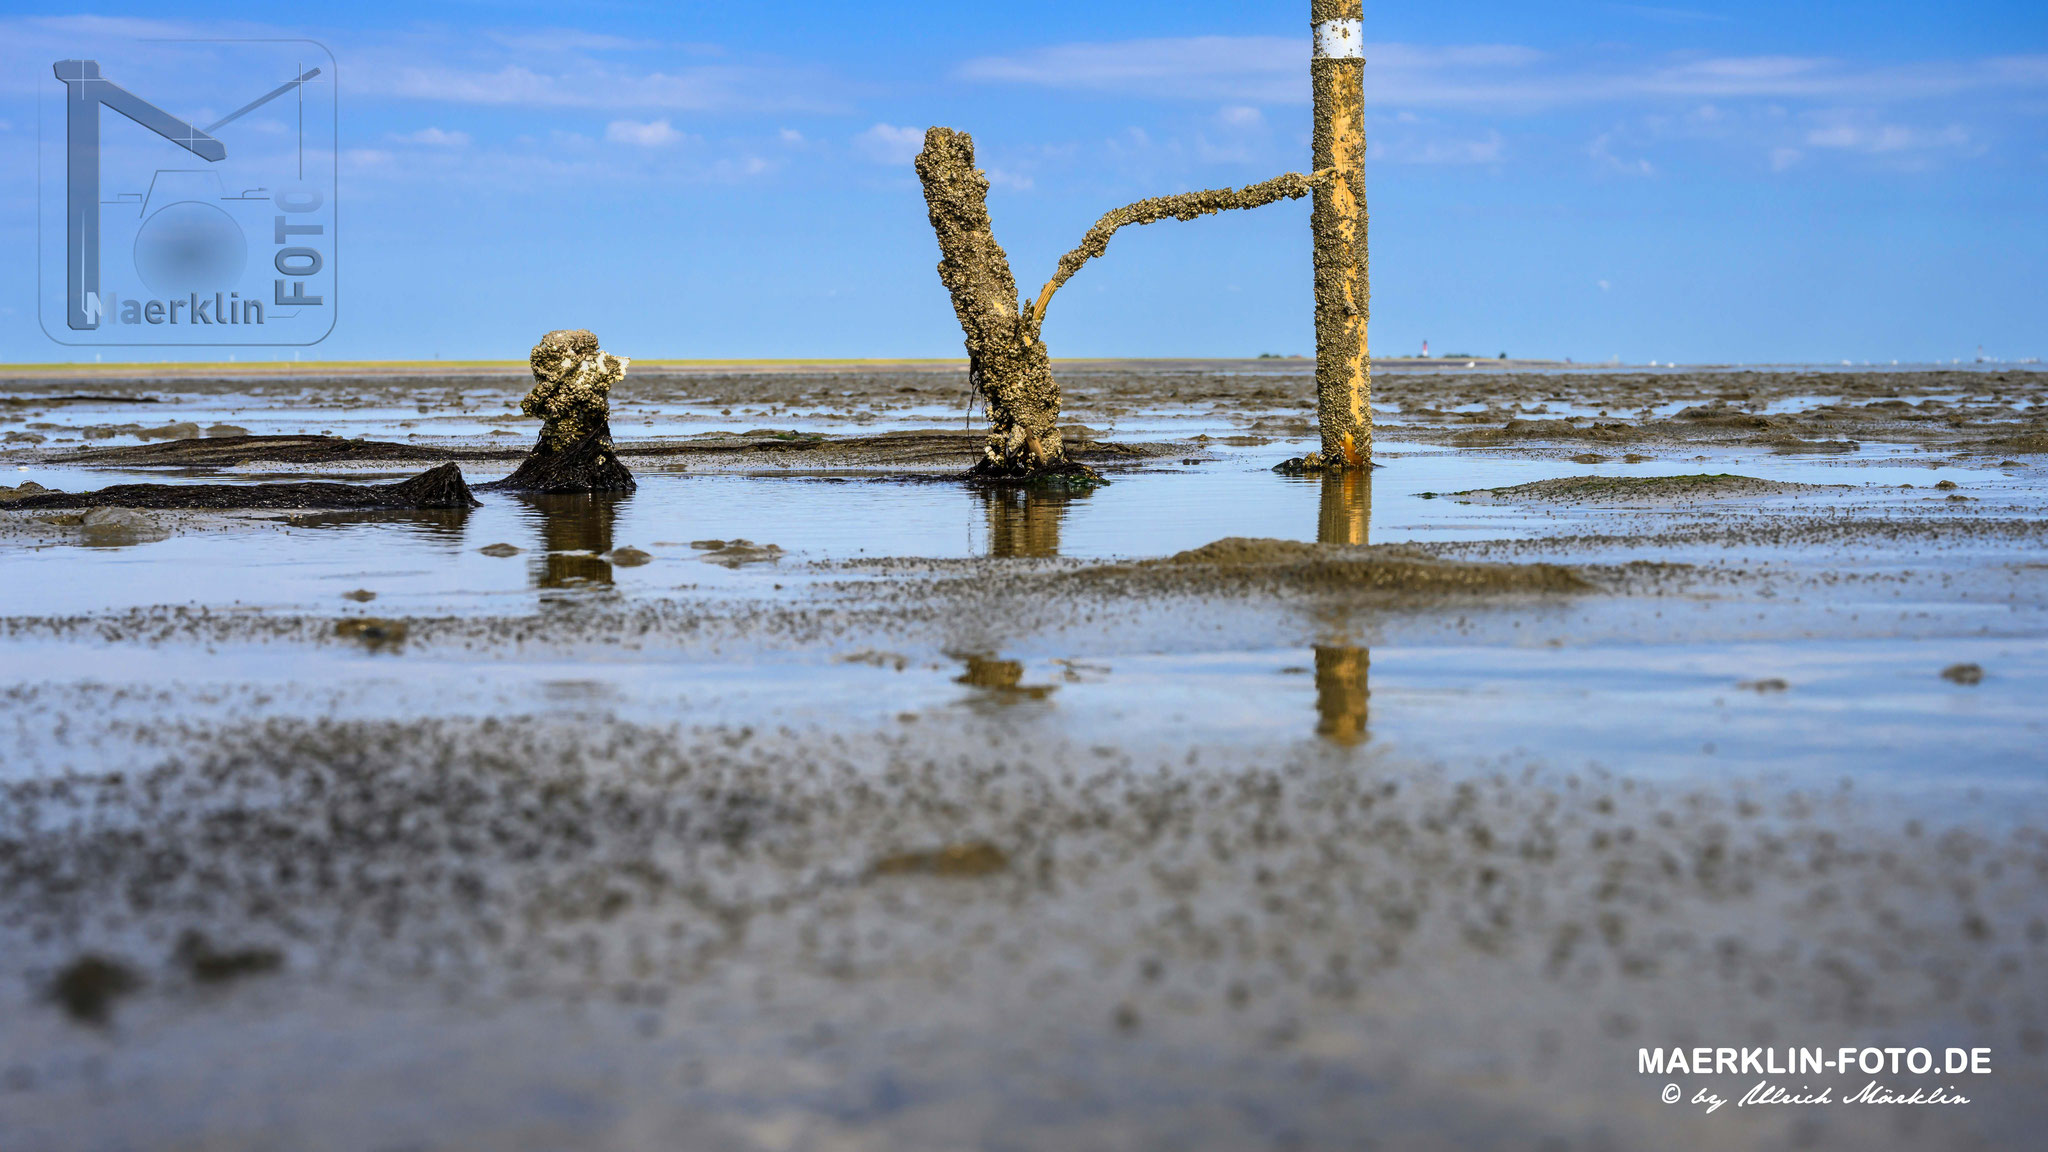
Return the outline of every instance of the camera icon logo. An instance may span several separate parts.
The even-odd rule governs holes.
[[[335,63],[323,45],[303,40],[182,40],[110,45],[52,63],[53,84],[39,106],[39,311],[45,333],[60,343],[77,346],[302,346],[318,343],[332,331],[337,307],[336,140]]]

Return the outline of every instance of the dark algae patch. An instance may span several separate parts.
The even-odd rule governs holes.
[[[1074,578],[1128,580],[1191,592],[1210,585],[1220,591],[1249,582],[1276,583],[1311,591],[1383,593],[1397,595],[1467,595],[1588,592],[1594,587],[1570,568],[1550,563],[1496,563],[1443,559],[1409,547],[1314,544],[1291,540],[1231,537],[1158,560],[1131,565],[1113,565],[1076,573]]]
[[[468,508],[479,506],[456,463],[441,464],[405,482],[379,485],[356,485],[328,482],[237,484],[127,484],[82,493],[42,492],[8,501],[8,508],[22,510],[121,507],[163,510],[419,509]]]
[[[252,463],[314,464],[435,460],[507,453],[465,453],[425,446],[370,440],[356,440],[327,435],[241,435],[233,436],[179,439],[161,443],[110,447],[55,456],[53,462],[111,466],[234,467]]]
[[[1674,476],[1634,477],[1589,476],[1556,478],[1512,486],[1456,492],[1448,495],[1469,503],[1507,503],[1548,502],[1575,504],[1642,502],[1667,502],[1801,494],[1838,490],[1846,487],[1770,481],[1727,474],[1695,474]]]

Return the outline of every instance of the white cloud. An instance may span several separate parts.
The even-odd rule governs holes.
[[[1216,119],[1219,124],[1227,128],[1245,130],[1263,127],[1265,122],[1263,114],[1259,108],[1249,106],[1236,105],[1223,107],[1217,114]]]
[[[784,144],[794,146],[801,145],[806,142],[804,135],[798,130],[786,127],[779,130],[778,139]]]
[[[1617,133],[1607,132],[1596,137],[1587,149],[1588,154],[1604,169],[1630,175],[1653,176],[1657,171],[1647,158],[1640,157],[1626,158],[1616,153],[1614,147],[1617,141]]]
[[[605,139],[610,142],[627,144],[642,147],[660,147],[675,143],[683,137],[672,125],[667,118],[646,122],[621,119],[612,121],[607,125]]]
[[[642,51],[664,47],[663,42],[562,28],[524,30],[500,30],[485,33],[488,39],[516,51],[556,53],[569,52]]]
[[[342,169],[354,172],[388,170],[396,168],[396,156],[387,150],[357,148],[343,151],[340,157]]]
[[[487,41],[451,43],[438,36],[411,36],[351,51],[348,66],[351,85],[387,97],[472,105],[548,108],[589,108],[620,112],[843,111],[846,102],[829,67],[771,60],[706,60],[717,52],[702,46],[642,45],[622,59],[612,38],[565,35],[549,38],[543,51]]]
[[[962,79],[1174,99],[1220,100],[1246,104],[1309,102],[1307,65],[1309,44],[1307,37],[1194,37],[1059,45],[1007,57],[987,57],[968,61],[956,71]],[[1383,44],[1367,46],[1369,102],[1422,103],[1458,102],[1454,94],[1437,90],[1441,84],[1418,88],[1416,81],[1447,70],[1470,69],[1481,71],[1524,67],[1545,59],[1541,52],[1513,45],[1474,45],[1443,47]]]
[[[471,137],[466,132],[445,130],[430,126],[411,133],[391,135],[394,141],[436,147],[454,149],[466,148],[471,142]]]
[[[986,57],[968,61],[956,71],[961,78],[974,81],[1016,83],[1058,88],[1112,92],[1145,92],[1168,97],[1196,98],[1221,96],[1299,102],[1307,98],[1307,40],[1275,37],[1198,37],[1099,43],[1074,43],[1053,46],[1007,57]],[[1290,68],[1296,74],[1290,84],[1279,77]]]
[[[2048,89],[2048,54],[1859,67],[1829,58],[1774,55],[1704,57],[1678,55],[1647,61],[1638,57],[1572,58],[1515,45],[1429,46],[1383,43],[1366,45],[1367,107],[1391,110],[1416,107],[1489,107],[1513,110],[1658,98],[1716,99],[1814,97],[1894,101],[1994,89]],[[971,59],[956,70],[962,79],[1151,98],[1299,104],[1308,102],[1306,37],[1193,37],[1057,45],[1008,56]]]
[[[387,31],[355,37],[340,44],[342,79],[351,93],[370,94],[379,100],[406,99],[489,106],[602,109],[616,114],[721,111],[844,112],[849,102],[846,87],[828,63],[728,54],[718,46],[654,41],[566,29],[515,30],[478,34],[431,28]],[[50,82],[48,61],[76,53],[82,45],[144,39],[290,36],[290,30],[256,23],[212,21],[183,22],[85,17],[0,18],[0,89],[35,94]],[[228,111],[248,98],[240,77],[222,75]]]
[[[1674,23],[1723,22],[1729,19],[1728,15],[1691,9],[1628,4],[1610,4],[1609,8],[1652,20]]]
[[[781,165],[756,155],[746,155],[738,157],[723,158],[713,163],[709,174],[716,179],[729,181],[749,178],[772,172]]]
[[[1805,141],[1810,147],[1847,150],[1874,154],[1932,150],[1965,150],[1971,145],[1970,133],[1960,125],[1953,125],[1937,130],[1918,129],[1898,124],[1884,124],[1869,126],[1835,124],[1809,131]]]
[[[922,148],[925,132],[920,128],[895,126],[885,123],[877,123],[853,138],[854,148],[869,160],[883,165],[900,165],[909,163]]]
[[[1372,146],[1369,158],[1393,163],[1450,165],[1500,163],[1505,157],[1505,138],[1499,131],[1490,131],[1484,137],[1469,139],[1434,138],[1418,141],[1396,140]]]

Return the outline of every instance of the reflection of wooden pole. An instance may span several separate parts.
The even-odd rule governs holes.
[[[1371,448],[1370,373],[1368,354],[1369,284],[1367,250],[1367,212],[1363,172],[1366,145],[1363,116],[1362,0],[1310,0],[1314,45],[1311,67],[1313,102],[1313,169],[1335,169],[1335,178],[1319,184],[1314,194],[1312,218],[1318,393],[1322,467],[1367,467]]]
[[[1316,731],[1322,737],[1340,745],[1352,746],[1366,740],[1369,709],[1369,678],[1370,654],[1367,648],[1346,646],[1316,646],[1314,650],[1318,721]]]
[[[1336,545],[1368,545],[1372,497],[1372,479],[1370,470],[1361,468],[1325,474],[1322,479],[1317,536],[1317,543]]]
[[[1064,493],[990,486],[979,489],[978,495],[984,504],[989,526],[989,556],[997,558],[1046,558],[1059,556],[1061,524],[1069,506]]]
[[[1314,647],[1318,721],[1316,731],[1322,737],[1340,745],[1353,746],[1366,741],[1368,727],[1370,654],[1369,649],[1338,643]],[[1324,473],[1321,480],[1317,541],[1326,545],[1369,545],[1373,477],[1369,468],[1345,468]],[[1341,621],[1330,621],[1332,634],[1341,632]]]

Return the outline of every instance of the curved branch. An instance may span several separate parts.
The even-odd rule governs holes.
[[[1104,214],[1084,237],[1079,245],[1060,259],[1054,276],[1045,284],[1031,312],[1034,326],[1041,323],[1052,294],[1090,259],[1105,253],[1111,236],[1124,225],[1149,223],[1168,218],[1187,220],[1225,210],[1254,208],[1280,200],[1300,198],[1336,174],[1333,168],[1309,174],[1289,173],[1237,189],[1213,189],[1144,199]]]

